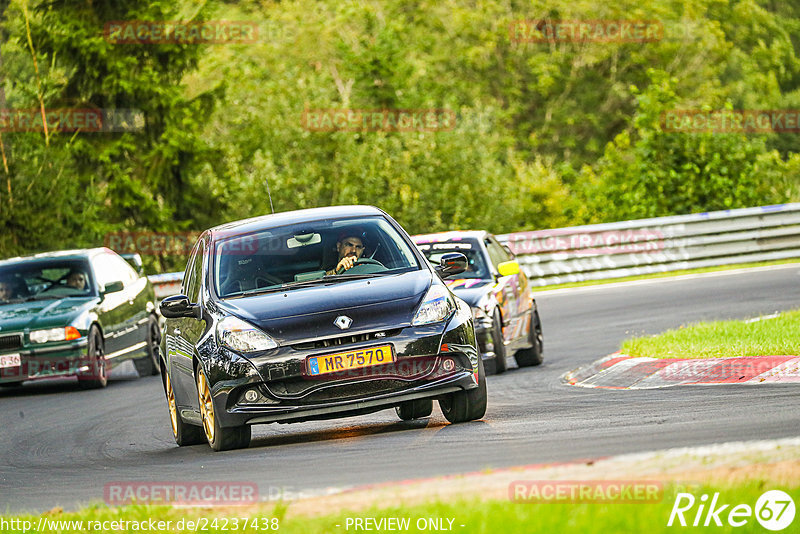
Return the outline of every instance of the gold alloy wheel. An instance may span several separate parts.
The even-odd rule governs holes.
[[[166,381],[166,390],[168,402],[171,423],[173,434],[176,438],[178,433],[177,428],[177,416],[178,418],[176,407],[174,391],[171,385],[171,381],[168,373],[165,373]]]
[[[214,443],[215,432],[214,428],[215,420],[214,410],[209,387],[205,376],[202,369],[198,368],[197,384],[199,403],[204,431],[209,444]]]

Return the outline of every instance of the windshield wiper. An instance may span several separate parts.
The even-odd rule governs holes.
[[[373,273],[351,274],[344,273],[337,275],[326,275],[323,279],[328,281],[347,280],[355,280],[360,279],[380,277],[385,275],[378,273]]]
[[[276,286],[254,289],[239,293],[229,295],[230,298],[236,298],[281,291],[327,284],[377,277],[382,275],[375,273],[366,273],[364,274],[354,274],[326,275],[322,277],[308,280],[289,282]]]
[[[318,284],[322,282],[327,283],[331,280],[323,280],[323,278],[319,278],[317,279],[285,283],[279,286],[273,286],[249,290],[242,292],[229,295],[230,298],[235,298],[282,291],[286,289],[291,289],[299,287],[304,287]]]
[[[25,302],[41,300],[49,300],[60,299],[64,297],[62,296],[50,295],[46,295],[36,294],[38,295],[34,295],[24,298]]]
[[[321,284],[335,283],[337,282],[367,278],[371,278],[379,275],[373,273],[357,274],[349,274],[351,275],[346,274],[334,275],[326,275],[322,277],[308,280],[290,282],[282,284],[279,289],[289,289],[301,287],[306,287]]]
[[[298,288],[330,283],[334,281],[335,276],[323,276],[323,277],[307,280],[297,281],[285,283],[280,286],[278,290],[291,289]]]

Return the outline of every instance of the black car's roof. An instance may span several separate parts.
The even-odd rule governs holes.
[[[337,218],[345,218],[363,216],[385,215],[383,211],[373,206],[359,205],[349,205],[345,206],[336,206],[298,210],[278,213],[227,223],[208,229],[212,235],[222,233],[226,236],[245,234],[250,232],[292,224],[310,222],[324,219]]]
[[[15,263],[22,261],[52,259],[84,259],[89,258],[101,252],[114,252],[104,247],[99,248],[85,249],[78,249],[55,251],[40,253],[32,255],[9,258],[0,260],[0,266]]]

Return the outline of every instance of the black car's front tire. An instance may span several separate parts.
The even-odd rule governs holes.
[[[543,339],[541,323],[539,316],[538,311],[534,309],[531,319],[530,335],[531,339],[532,347],[527,349],[521,350],[515,354],[515,358],[519,367],[535,366],[540,365],[543,361]]]
[[[457,423],[475,420],[482,418],[485,414],[487,406],[487,392],[485,374],[483,363],[479,357],[478,362],[478,387],[470,390],[459,391],[445,395],[439,399],[439,404],[442,412],[446,419],[451,423]]]
[[[433,401],[430,399],[418,399],[416,400],[406,401],[396,407],[396,412],[400,419],[407,421],[428,417],[431,415],[433,408]]]
[[[148,320],[147,329],[146,347],[147,355],[144,357],[135,359],[134,363],[137,373],[141,377],[160,374],[160,357],[159,353],[160,339],[160,333],[157,320],[151,315]]]
[[[197,389],[204,434],[210,446],[216,451],[229,450],[248,447],[251,439],[251,428],[247,425],[236,427],[221,427],[215,413],[211,391],[202,367],[198,367],[197,374]]]
[[[88,339],[87,355],[88,371],[78,375],[78,384],[81,389],[97,389],[106,387],[107,383],[107,363],[104,352],[104,343],[99,329],[96,325],[92,325],[89,330]]]
[[[206,441],[202,427],[188,424],[183,421],[177,411],[174,392],[169,375],[166,371],[164,374],[164,382],[165,392],[167,399],[171,425],[174,438],[178,446],[184,446],[197,445]]]

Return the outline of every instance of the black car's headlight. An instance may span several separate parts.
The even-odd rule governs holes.
[[[252,352],[268,350],[278,347],[278,343],[270,336],[258,328],[253,325],[235,317],[230,316],[223,319],[217,324],[217,336],[221,344],[226,347],[239,352]]]
[[[72,326],[65,327],[30,331],[29,338],[32,343],[45,343],[55,341],[63,341],[79,339],[81,336],[78,330]]]
[[[443,321],[454,311],[455,305],[448,290],[443,285],[435,284],[430,287],[412,320],[412,325],[418,326]]]

